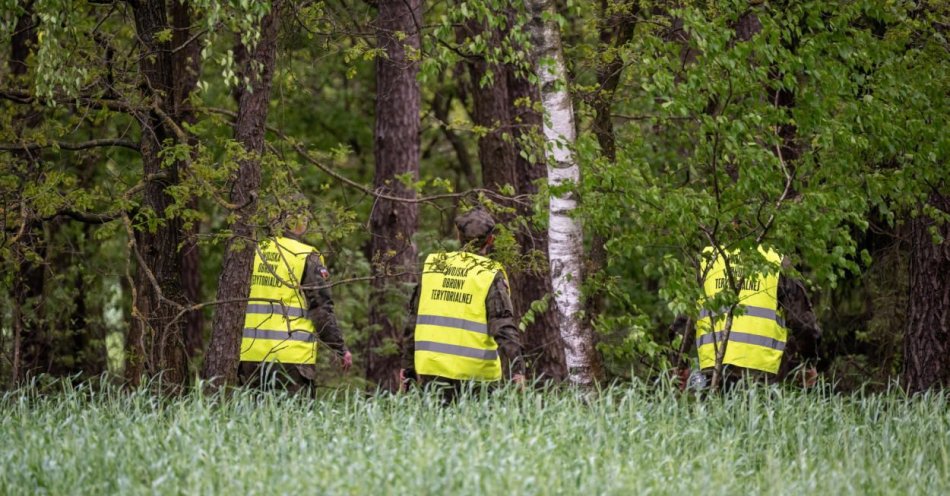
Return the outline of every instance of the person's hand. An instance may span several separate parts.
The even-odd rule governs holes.
[[[398,392],[405,392],[408,388],[408,383],[406,377],[406,369],[400,368],[398,372]]]
[[[802,371],[803,384],[805,388],[810,388],[814,387],[817,383],[819,375],[815,366],[811,366]]]
[[[684,391],[686,389],[691,373],[691,369],[687,367],[679,367],[674,370],[675,375],[680,391]]]
[[[517,385],[520,390],[524,390],[526,381],[524,374],[514,374],[511,379],[512,382]]]
[[[346,350],[341,358],[341,369],[345,372],[351,368],[352,364],[352,356],[351,352]]]

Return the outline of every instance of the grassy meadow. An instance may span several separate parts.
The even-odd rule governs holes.
[[[218,494],[235,496],[249,494],[671,494],[950,494],[950,410],[947,396],[938,394],[909,399],[898,393],[846,395],[758,387],[704,400],[642,386],[615,387],[587,399],[571,392],[524,392],[504,390],[443,407],[436,397],[417,392],[400,396],[367,396],[354,391],[332,391],[315,400],[265,393],[240,392],[227,399],[195,393],[165,400],[148,391],[127,393],[112,389],[80,387],[39,395],[34,388],[9,392],[0,397],[0,494]]]

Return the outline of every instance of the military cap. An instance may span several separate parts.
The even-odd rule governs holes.
[[[480,208],[475,208],[456,217],[455,223],[462,238],[466,240],[487,238],[493,231],[495,226],[495,222],[490,214],[486,211]]]

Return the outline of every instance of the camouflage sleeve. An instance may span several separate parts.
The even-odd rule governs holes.
[[[522,349],[520,331],[515,323],[513,308],[510,297],[508,283],[503,273],[499,271],[489,290],[486,302],[489,334],[495,339],[501,352],[502,359],[507,361],[507,369],[511,375],[518,374],[524,374],[524,363],[522,355]]]
[[[416,285],[415,287],[407,309],[407,314],[409,317],[406,321],[404,332],[403,347],[402,368],[409,370],[414,370],[414,333],[416,321],[416,317],[418,312],[418,305],[420,294],[420,285]]]
[[[669,342],[673,343],[678,335],[683,335],[679,349],[674,350],[674,362],[677,366],[682,367],[688,365],[689,357],[694,346],[695,337],[695,333],[690,331],[694,329],[690,318],[682,314],[676,316],[673,322],[668,329]]]
[[[812,305],[804,286],[800,281],[787,277],[780,277],[777,297],[779,307],[782,311],[786,326],[789,330],[793,341],[793,348],[802,359],[816,359],[818,355],[818,344],[821,334],[821,330],[814,313]]]
[[[313,322],[320,340],[341,356],[347,351],[342,332],[338,325],[334,310],[334,306],[329,287],[325,286],[329,276],[329,272],[320,260],[320,256],[316,253],[312,253],[307,258],[301,283],[308,305],[308,318]]]
[[[683,334],[685,339],[688,330],[687,328],[691,320],[685,315],[680,314],[675,317],[674,320],[668,328],[668,336],[670,341],[674,341],[677,336]]]

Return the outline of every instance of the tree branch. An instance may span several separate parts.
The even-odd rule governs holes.
[[[104,139],[96,139],[80,142],[53,141],[46,143],[0,143],[0,151],[33,151],[46,148],[56,148],[69,151],[77,151],[99,147],[120,147],[140,151],[139,144],[133,141],[114,138],[106,138]]]
[[[398,202],[413,203],[431,203],[437,200],[452,199],[458,199],[477,194],[482,194],[493,199],[501,201],[509,201],[525,205],[529,204],[528,200],[531,195],[506,196],[488,189],[480,188],[471,189],[467,191],[458,193],[447,193],[415,198],[398,197],[389,195],[381,192],[382,187],[375,190],[350,179],[340,174],[311,155],[304,146],[289,137],[281,131],[268,124],[267,129],[292,147],[294,151],[308,162],[335,179],[374,198]],[[237,117],[235,112],[225,109],[209,107],[205,109],[207,112],[227,116],[233,119]]]

